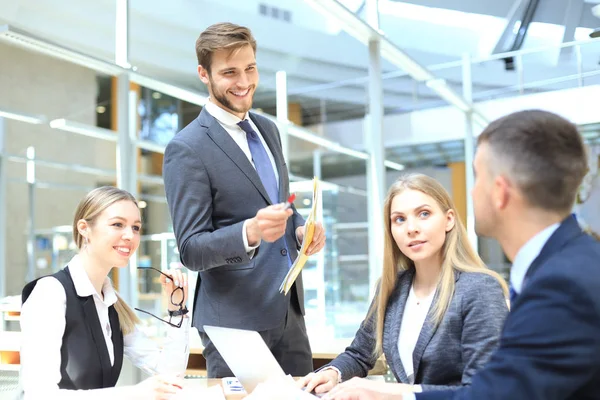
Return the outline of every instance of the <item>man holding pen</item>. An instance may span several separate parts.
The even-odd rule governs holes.
[[[175,136],[165,150],[164,169],[165,189],[182,262],[186,267],[199,273],[195,294],[193,325],[197,327],[205,349],[208,378],[234,376],[202,328],[205,324],[258,331],[286,373],[301,377],[313,370],[312,355],[305,326],[302,276],[298,278],[289,294],[285,297],[278,289],[296,257],[304,236],[304,221],[291,202],[288,207],[284,204],[289,194],[289,178],[276,125],[268,119],[249,112],[259,79],[255,56],[256,42],[248,28],[229,23],[220,23],[208,27],[197,40],[198,75],[208,89],[210,98],[198,117]],[[317,223],[312,243],[307,250],[308,255],[318,253],[326,243],[323,226]]]

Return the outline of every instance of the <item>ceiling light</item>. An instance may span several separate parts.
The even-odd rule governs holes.
[[[384,160],[384,165],[389,168],[399,171],[401,171],[405,169],[405,166],[401,164],[394,162],[386,160],[385,162]]]
[[[46,118],[41,115],[36,115],[23,113],[4,109],[0,109],[0,117],[6,118],[23,122],[34,124],[41,124],[46,122]]]
[[[26,178],[27,182],[31,184],[35,183],[35,162],[34,164],[35,156],[35,149],[33,146],[29,146],[26,151],[27,160],[26,165]]]
[[[129,72],[130,81],[139,84],[139,85],[172,97],[197,105],[204,106],[208,100],[207,96],[200,93],[191,91],[171,84],[166,83],[150,77],[136,73]]]
[[[162,96],[160,92],[153,92],[152,95],[153,98],[157,100],[161,98]]]
[[[128,72],[130,81],[145,87],[200,106],[205,105],[208,97],[202,94],[188,90],[136,73],[138,67],[133,67],[129,69],[121,67],[110,62],[93,57],[48,41],[49,40],[39,38],[25,31],[20,30],[8,25],[0,25],[0,40],[9,44],[14,45],[42,54],[67,61],[108,75],[118,76]]]
[[[106,112],[106,107],[104,106],[98,106],[96,107],[96,111],[98,114],[102,114]]]
[[[138,207],[141,209],[143,209],[147,207],[147,202],[143,200],[140,200],[138,203]]]
[[[0,25],[0,40],[8,43],[56,58],[60,59],[98,71],[110,75],[118,75],[124,72],[124,69],[109,62],[64,47],[50,42],[46,39],[42,39],[8,25]]]
[[[86,136],[109,141],[116,142],[118,141],[118,137],[117,132],[108,129],[102,128],[64,119],[55,119],[50,122],[50,127],[55,129],[80,134]]]
[[[158,153],[164,154],[165,150],[166,147],[162,145],[146,140],[136,140],[135,142],[137,146],[141,149]]]

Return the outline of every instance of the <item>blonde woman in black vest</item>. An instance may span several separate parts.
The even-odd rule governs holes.
[[[140,243],[141,217],[136,200],[130,193],[113,187],[101,187],[90,192],[79,204],[73,221],[73,236],[79,252],[64,269],[55,274],[29,283],[23,290],[23,304],[21,314],[21,329],[22,333],[20,386],[25,399],[45,399],[49,398],[72,399],[169,399],[179,391],[189,355],[189,320],[185,306],[187,298],[187,278],[179,269],[170,270],[166,275],[158,272],[167,300],[169,317],[164,320],[169,324],[167,338],[162,348],[137,328],[138,318],[114,290],[108,275],[113,268],[127,267],[130,258],[136,251]],[[124,355],[134,364],[154,376],[134,386],[114,387],[119,377]]]

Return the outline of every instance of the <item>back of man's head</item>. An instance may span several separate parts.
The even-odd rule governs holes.
[[[587,164],[585,147],[576,126],[564,118],[550,112],[538,110],[528,110],[510,114],[491,123],[479,136],[478,144],[487,144],[489,154],[488,167],[493,176],[503,174],[516,186],[530,206],[546,211],[567,214],[571,211],[580,184],[587,171]]]

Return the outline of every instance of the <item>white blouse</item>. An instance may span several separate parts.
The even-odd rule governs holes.
[[[21,362],[20,385],[26,399],[45,399],[50,398],[73,399],[105,399],[110,395],[113,400],[131,398],[131,388],[125,387],[85,390],[73,390],[59,389],[62,339],[65,330],[66,294],[62,285],[55,277],[47,277],[39,280],[29,297],[22,307],[20,320],[21,328]],[[190,319],[186,316],[181,328],[168,327],[166,340],[162,347],[136,327],[133,332],[123,336],[124,355],[137,367],[150,374],[170,374],[183,377],[188,363]],[[114,363],[114,352],[108,310],[118,299],[108,276],[104,281],[102,291],[104,299],[97,293],[82,266],[77,255],[67,264],[77,293],[81,297],[93,296],[100,323],[102,327],[111,365]]]
[[[412,284],[410,290],[404,310],[402,319],[400,332],[398,340],[398,348],[402,364],[410,383],[414,383],[414,377],[413,354],[421,331],[434,297],[436,291],[434,290],[430,295],[423,299],[419,300],[414,293]]]

